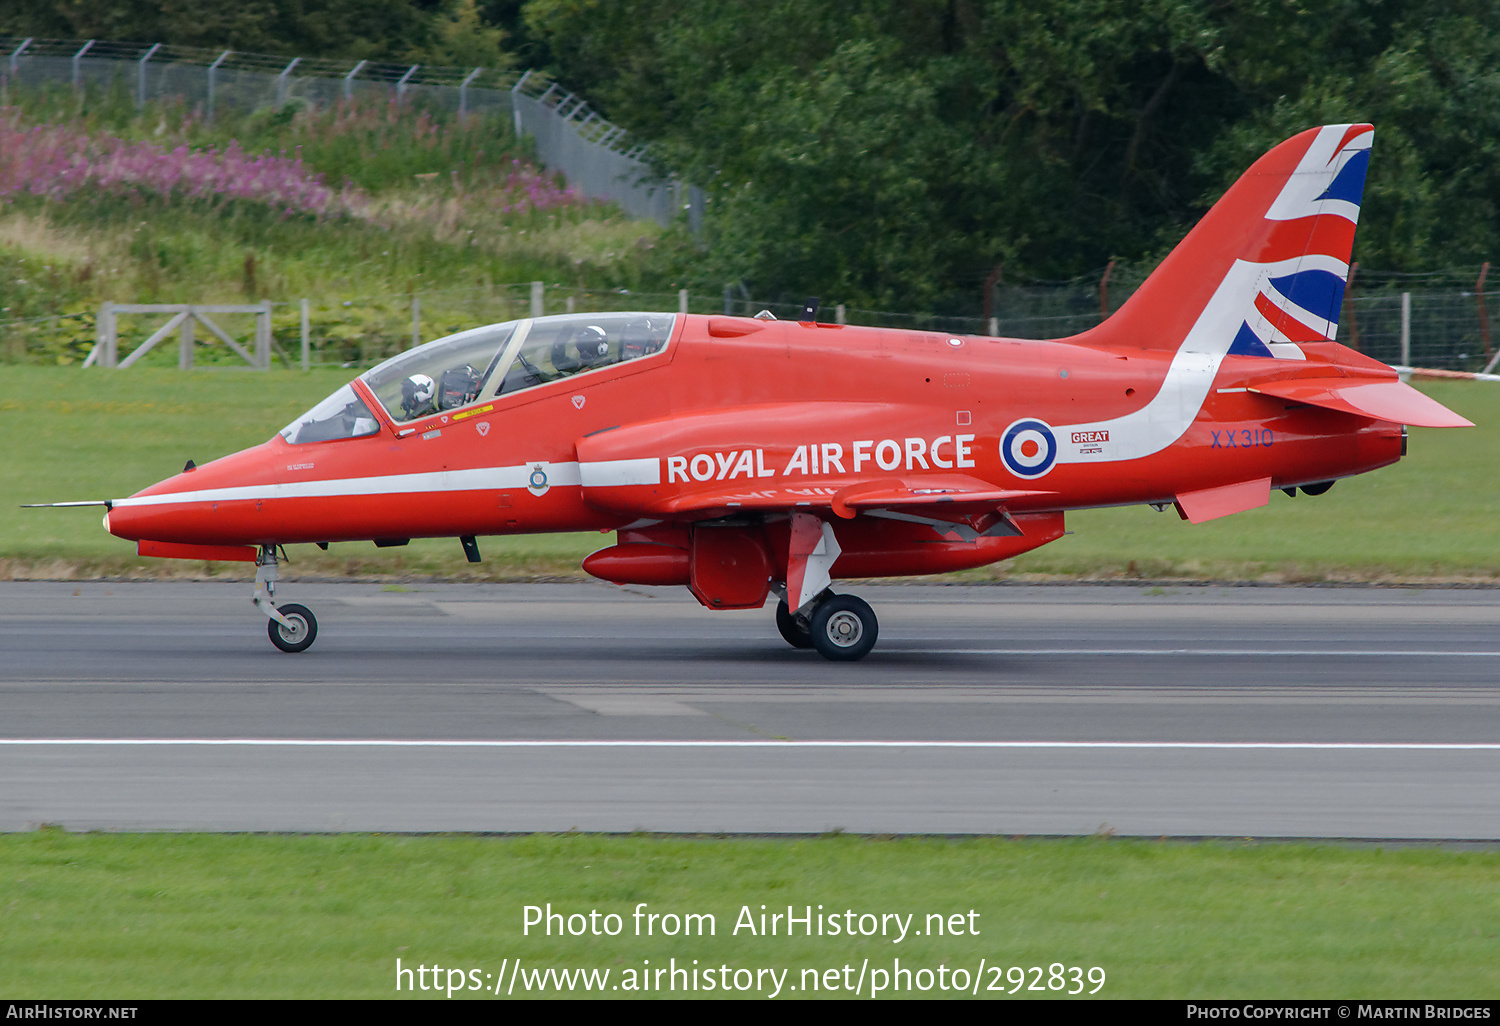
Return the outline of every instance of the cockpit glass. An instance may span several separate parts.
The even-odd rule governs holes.
[[[598,313],[554,316],[503,323],[452,335],[426,344],[391,359],[368,371],[362,378],[394,421],[402,423],[514,392],[663,352],[675,325],[676,315],[651,313]]]
[[[404,422],[466,405],[476,399],[483,391],[520,322],[506,322],[460,333],[430,342],[386,361],[366,373],[362,378],[394,420]]]
[[[352,385],[345,385],[285,428],[280,433],[289,443],[300,444],[367,436],[379,431],[379,423],[368,407],[353,390]]]
[[[541,318],[531,322],[529,330],[495,392],[503,395],[655,354],[664,349],[675,324],[675,315],[638,313],[595,313]]]
[[[394,421],[401,423],[663,352],[677,320],[675,315],[655,313],[598,313],[547,317],[501,323],[454,334],[423,345],[381,363],[361,378]],[[280,432],[287,441],[296,444],[366,436],[377,432],[380,424],[362,399],[347,384]]]

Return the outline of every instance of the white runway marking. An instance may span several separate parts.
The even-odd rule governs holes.
[[[1107,656],[1222,656],[1373,658],[1500,658],[1500,651],[1422,650],[1388,650],[1334,649],[1300,650],[1198,648],[1167,649],[1074,648],[988,648],[898,649],[894,651],[920,651],[926,654],[952,654],[1042,656],[1076,655]]]
[[[102,739],[90,738],[48,739],[0,738],[0,746],[161,747],[198,747],[205,746],[363,748],[479,748],[483,749],[572,748],[610,748],[669,749],[673,748],[848,749],[948,749],[993,750],[1052,749],[1075,750],[1275,750],[1310,751],[1500,751],[1500,743],[1345,742],[1138,742],[1116,741],[1017,741],[773,740],[484,740],[344,739],[158,739],[146,738]]]

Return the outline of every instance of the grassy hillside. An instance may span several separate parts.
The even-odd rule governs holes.
[[[375,359],[410,335],[409,293],[422,293],[428,337],[453,324],[473,322],[475,304],[499,294],[495,286],[539,280],[582,288],[670,288],[658,225],[626,219],[613,207],[586,200],[535,165],[503,119],[438,115],[400,105],[283,108],[222,116],[210,125],[182,106],[135,108],[126,95],[33,94],[0,111],[0,320],[78,313],[80,317],[0,331],[0,358],[55,363],[81,360],[93,336],[92,315],[102,300],[143,303],[234,303],[315,301],[313,337],[338,362]],[[278,335],[295,336],[295,313],[287,308]]]

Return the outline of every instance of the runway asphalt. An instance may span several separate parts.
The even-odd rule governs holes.
[[[765,611],[711,614],[682,590],[578,585],[379,585],[284,582],[277,598],[313,608],[321,631],[311,651],[291,656],[272,649],[246,584],[0,583],[0,829],[215,830],[874,832],[1500,839],[1500,591],[1448,589],[849,585],[881,614],[881,642],[863,663],[837,665],[784,646]]]

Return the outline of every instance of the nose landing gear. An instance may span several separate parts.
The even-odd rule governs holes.
[[[256,584],[253,602],[268,618],[268,634],[271,641],[281,651],[291,653],[302,652],[312,645],[317,635],[317,622],[311,611],[299,604],[276,605],[273,599],[275,584],[279,578],[276,545],[261,545],[256,561]]]

